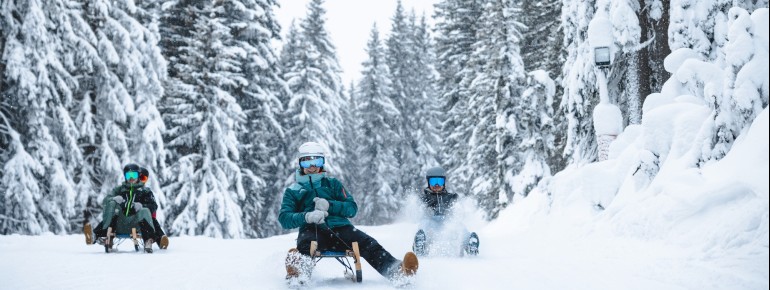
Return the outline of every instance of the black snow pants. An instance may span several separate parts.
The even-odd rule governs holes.
[[[322,225],[309,224],[300,227],[297,240],[297,248],[302,255],[309,255],[311,241],[317,241],[319,250],[328,251],[344,251],[351,248],[352,242],[358,242],[361,257],[367,261],[370,265],[382,275],[389,278],[398,271],[398,267],[402,261],[396,259],[387,251],[373,238],[362,231],[357,229],[351,225],[336,227],[331,229],[324,224]]]

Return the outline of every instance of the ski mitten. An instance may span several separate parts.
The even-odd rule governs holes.
[[[328,212],[329,206],[330,206],[328,201],[327,200],[323,198],[316,197],[312,200],[315,202],[315,210],[326,212]]]

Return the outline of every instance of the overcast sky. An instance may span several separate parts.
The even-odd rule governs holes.
[[[361,64],[366,58],[365,48],[373,23],[377,23],[381,39],[385,39],[389,33],[391,26],[391,19],[395,11],[397,0],[326,0],[323,7],[327,10],[326,28],[337,50],[337,57],[343,70],[342,77],[343,84],[347,87],[352,79],[360,79]],[[279,0],[280,8],[274,12],[281,25],[284,39],[292,20],[303,18],[307,13],[307,4],[311,0]],[[424,13],[428,21],[432,25],[433,4],[439,0],[401,0],[407,15],[413,8],[418,18]]]

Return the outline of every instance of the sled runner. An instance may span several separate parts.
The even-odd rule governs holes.
[[[310,252],[314,265],[324,258],[334,258],[345,267],[345,277],[359,283],[362,282],[362,276],[361,259],[358,244],[357,242],[353,242],[350,249],[343,251],[329,251],[319,250],[317,241],[311,241]],[[349,258],[353,258],[353,264],[351,264]],[[355,270],[352,268],[355,267]]]
[[[116,248],[126,240],[131,239],[134,245],[134,248],[137,253],[144,245],[144,241],[141,238],[141,233],[138,232],[136,228],[131,228],[131,231],[127,233],[115,232],[112,227],[108,227],[107,232],[107,236],[104,242],[105,253],[114,252],[113,246]]]

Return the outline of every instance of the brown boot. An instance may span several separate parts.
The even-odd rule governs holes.
[[[300,276],[300,270],[302,261],[301,260],[301,255],[296,248],[291,248],[288,252],[286,259],[286,273],[287,271],[286,279],[296,278]]]
[[[400,268],[401,273],[405,276],[411,276],[415,275],[419,266],[419,264],[417,256],[412,252],[407,252],[405,255]]]
[[[159,248],[162,249],[166,249],[168,248],[169,240],[167,236],[165,235],[163,236],[162,236],[159,242]]]
[[[83,228],[83,232],[85,236],[86,240],[86,244],[89,245],[93,244],[94,240],[93,239],[93,233],[92,228],[90,224],[86,222]]]

